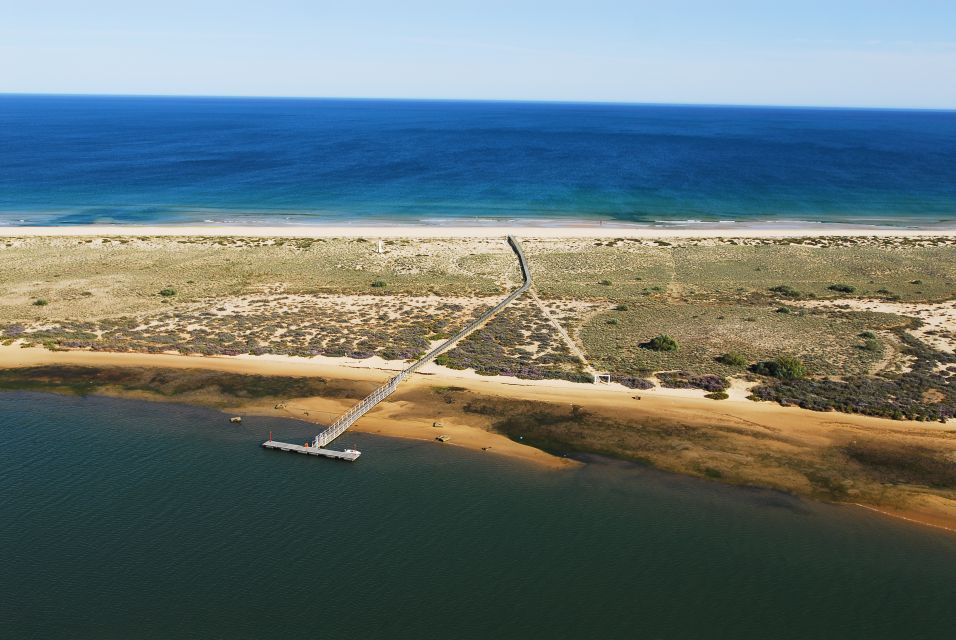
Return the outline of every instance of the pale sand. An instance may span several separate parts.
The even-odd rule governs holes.
[[[897,431],[909,428],[951,431],[952,425],[930,422],[913,422],[834,412],[819,412],[772,403],[748,401],[742,384],[737,386],[729,399],[717,401],[705,398],[701,390],[657,388],[646,390],[634,390],[618,385],[591,385],[558,380],[527,380],[498,376],[481,376],[469,371],[456,371],[430,364],[402,385],[401,389],[426,388],[437,386],[460,386],[485,395],[547,402],[562,405],[585,403],[590,407],[602,407],[610,411],[625,411],[630,417],[644,416],[691,422],[721,422],[758,424],[774,430],[811,431],[841,426]],[[402,363],[392,362],[389,369],[373,368],[372,363],[347,359],[317,358],[309,359],[286,356],[207,356],[79,351],[52,351],[38,347],[23,348],[13,345],[0,347],[0,368],[48,365],[124,366],[207,369],[234,373],[283,376],[309,376],[360,381],[385,382]],[[387,412],[383,412],[379,421],[371,415],[361,423],[374,424],[373,431],[388,435],[428,434],[434,437],[434,431],[423,431],[387,419]],[[332,414],[344,411],[353,400],[311,400],[315,411],[324,414],[324,421]],[[489,438],[500,447],[502,437],[476,428],[462,427],[477,432],[468,441],[483,447],[482,438]]]
[[[361,381],[384,382],[394,371],[372,368],[369,364],[353,360],[354,366],[332,359],[327,362],[284,356],[196,356],[169,354],[116,353],[81,351],[50,351],[43,348],[26,348],[0,345],[0,368],[9,368],[52,365],[151,367],[181,369],[204,369],[242,374],[315,377]],[[482,450],[551,467],[565,467],[573,465],[571,461],[513,441],[504,436],[466,425],[444,422],[442,428],[435,428],[429,423],[414,423],[388,419],[402,404],[386,402],[352,428],[358,431],[421,440],[433,440],[439,435],[449,435],[451,439],[446,445]],[[320,424],[327,424],[356,401],[339,399],[308,398],[289,403],[283,412],[285,416]],[[258,406],[242,406],[242,412],[264,415],[277,415],[271,403]],[[424,386],[458,384],[455,380],[423,375]]]
[[[728,400],[716,401],[700,397],[695,390],[658,389],[637,391],[617,386],[593,386],[560,381],[529,381],[498,377],[484,377],[429,365],[435,374],[419,373],[402,385],[400,391],[428,391],[435,386],[459,386],[483,395],[546,402],[559,405],[579,404],[605,415],[670,422],[677,424],[721,425],[787,435],[793,443],[816,444],[824,448],[842,434],[880,432],[891,437],[906,438],[952,430],[952,426],[935,423],[900,421],[836,412],[820,412],[746,400],[743,386],[736,386]],[[319,376],[332,379],[380,382],[388,378],[393,371],[372,368],[366,363],[347,363],[279,356],[186,356],[182,355],[67,351],[55,352],[36,347],[0,346],[0,368],[59,364],[64,365],[156,367],[213,370],[246,374],[289,376]],[[577,463],[521,444],[481,428],[442,417],[439,428],[427,418],[408,419],[409,403],[400,399],[386,401],[353,427],[357,431],[434,442],[437,435],[449,435],[451,442],[434,446],[458,446],[556,469],[575,467]],[[907,508],[859,505],[888,516],[950,530],[956,525],[956,502],[939,496],[907,493]],[[303,398],[287,402],[280,415],[325,425],[355,401],[345,399]],[[248,415],[278,415],[270,400],[243,404],[235,410]],[[148,396],[125,391],[122,397]]]
[[[868,311],[913,317],[921,320],[921,326],[907,330],[908,333],[936,349],[951,354],[956,353],[956,302],[951,300],[941,303],[911,303],[891,302],[874,299],[845,298],[847,299],[813,300],[801,300],[789,301],[788,305],[812,308],[838,310]]]
[[[122,225],[91,225],[36,227],[0,227],[0,237],[91,236],[228,236],[267,238],[280,237],[313,238],[357,237],[374,238],[498,238],[509,234],[526,238],[727,238],[774,238],[852,236],[887,237],[943,237],[956,236],[956,226],[942,226],[923,229],[907,229],[827,224],[799,226],[786,224],[761,226],[745,226],[737,224],[721,224],[687,227],[645,227],[618,223],[562,224],[558,226],[510,225],[497,223],[484,226],[428,225],[313,225],[291,226],[165,225],[142,226]]]

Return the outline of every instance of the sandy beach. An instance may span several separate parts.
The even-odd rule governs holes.
[[[110,367],[156,367],[172,369],[202,369],[243,374],[318,377],[378,383],[383,382],[398,369],[399,363],[389,369],[374,368],[365,362],[350,366],[338,359],[320,358],[312,360],[279,356],[210,357],[166,354],[112,353],[83,351],[55,352],[39,348],[21,348],[17,346],[0,346],[0,369],[52,365],[68,365]],[[561,468],[575,464],[568,459],[556,457],[538,449],[517,443],[504,436],[466,425],[443,421],[441,430],[427,422],[394,419],[396,411],[403,403],[385,402],[378,410],[355,425],[354,430],[384,435],[422,440],[433,440],[439,435],[450,435],[447,446],[459,446],[474,450],[483,450],[553,468]],[[299,398],[285,405],[279,415],[324,425],[349,408],[354,400],[316,398]],[[409,383],[408,387],[417,388],[448,384],[465,384],[471,376],[436,376],[425,373]],[[230,408],[235,412],[276,416],[277,412],[272,402]],[[138,394],[124,393],[119,395],[130,397]],[[480,389],[493,390],[485,386],[477,385]]]
[[[724,223],[663,227],[653,227],[615,223],[565,223],[530,225],[514,225],[493,220],[486,224],[399,225],[389,224],[254,226],[220,225],[87,225],[44,227],[36,226],[0,226],[0,237],[88,236],[193,236],[267,238],[356,238],[360,237],[383,238],[498,238],[509,234],[527,238],[555,239],[566,238],[631,238],[635,239],[698,238],[770,238],[856,236],[913,238],[951,236],[956,235],[956,224],[922,229],[879,227],[861,225],[772,223],[747,225]]]
[[[613,411],[624,410],[631,414],[719,422],[723,419],[766,424],[788,429],[820,428],[834,425],[895,430],[909,428],[948,431],[953,429],[952,424],[916,422],[833,412],[819,412],[746,399],[746,393],[740,388],[733,389],[728,399],[717,402],[706,398],[701,390],[657,387],[638,391],[616,384],[591,385],[558,380],[528,380],[499,376],[480,376],[471,371],[454,371],[430,363],[421,369],[403,388],[418,389],[439,386],[460,386],[486,395],[559,404],[589,403]],[[150,367],[180,369],[203,369],[244,374],[320,377],[358,381],[383,382],[401,368],[402,362],[356,361],[345,358],[302,358],[272,355],[208,356],[78,351],[51,351],[43,348],[0,345],[0,369],[50,365],[68,365],[110,367]],[[406,427],[384,420],[375,428],[384,434],[397,436],[409,433]],[[342,401],[339,408],[348,408],[350,401]]]

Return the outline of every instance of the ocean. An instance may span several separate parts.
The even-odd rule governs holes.
[[[0,225],[233,223],[263,225],[308,224],[531,224],[592,223],[661,226],[845,224],[927,227],[956,222],[956,111],[926,111],[435,101],[0,95]]]
[[[436,443],[347,434],[340,444],[359,446],[364,456],[353,464],[267,451],[258,446],[270,432],[292,442],[312,435],[313,425],[252,416],[233,426],[222,413],[201,408],[94,397],[71,397],[29,392],[3,392],[0,401],[0,637],[84,640],[88,638],[386,638],[390,640],[570,638],[909,639],[950,638],[956,625],[956,536],[853,509],[809,503],[776,492],[734,487],[656,472],[639,465],[595,459],[575,470],[553,471]]]

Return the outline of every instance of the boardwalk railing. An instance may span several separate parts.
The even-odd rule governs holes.
[[[485,324],[508,305],[528,290],[532,283],[530,271],[521,246],[515,238],[509,235],[506,239],[518,258],[523,280],[523,284],[492,308],[470,323],[452,337],[430,351],[420,359],[404,369],[338,418],[328,427],[316,436],[313,442],[314,447],[323,447],[338,437],[360,418],[366,414],[380,402],[393,393],[402,381],[446,351],[452,348],[460,341]]]

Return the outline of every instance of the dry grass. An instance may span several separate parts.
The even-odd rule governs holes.
[[[428,242],[390,241],[383,255],[376,253],[376,243],[357,240],[276,240],[143,238],[99,239],[57,238],[12,239],[0,245],[0,322],[100,318],[160,311],[170,305],[278,290],[289,293],[353,293],[469,295],[482,296],[498,294],[507,284],[503,275],[513,268],[513,254],[502,241],[471,240],[451,251],[450,242],[437,240]],[[388,284],[381,292],[371,288],[371,283],[381,278]],[[167,300],[157,293],[167,286],[177,293]],[[40,298],[50,303],[41,307],[31,303]]]
[[[0,323],[18,335],[42,330],[35,340],[55,348],[85,346],[121,350],[174,350],[203,353],[264,353],[410,357],[453,329],[520,280],[513,254],[502,240],[386,240],[379,254],[376,239],[90,238],[14,238],[0,245]],[[949,239],[807,238],[787,240],[607,240],[561,239],[524,241],[539,293],[599,368],[626,375],[665,370],[724,375],[742,373],[713,359],[732,350],[754,361],[789,353],[804,358],[814,374],[839,375],[906,369],[892,329],[908,323],[898,315],[850,309],[797,308],[768,289],[782,284],[799,291],[804,300],[835,300],[849,295],[828,288],[836,283],[850,286],[852,299],[896,298],[907,303],[956,299],[956,245]],[[565,374],[576,378],[581,372],[537,310],[523,303],[493,323],[448,361],[490,373]],[[676,352],[656,353],[640,346],[661,332],[673,336],[681,346]],[[921,337],[946,341],[953,334],[948,319]],[[865,330],[879,333],[880,348],[863,350],[859,334]],[[175,296],[158,295],[163,288],[175,289]],[[776,312],[788,304],[792,313]]]
[[[766,295],[770,287],[783,284],[792,286],[805,294],[823,298],[836,298],[842,295],[827,288],[835,284],[852,284],[857,296],[896,296],[905,301],[939,301],[956,298],[956,246],[950,241],[916,243],[908,240],[880,239],[861,241],[835,239],[797,240],[788,241],[775,240],[725,241],[686,240],[663,247],[646,241],[593,242],[579,240],[539,241],[529,243],[528,253],[542,296],[579,299],[633,300],[647,295],[664,294],[671,298],[740,299],[756,294]]]
[[[581,340],[591,357],[606,370],[623,373],[678,370],[726,375],[743,373],[743,367],[730,367],[715,361],[722,353],[735,352],[752,362],[789,354],[801,357],[813,373],[824,375],[841,375],[867,372],[882,354],[861,349],[860,332],[887,329],[907,324],[906,319],[889,314],[865,313],[814,313],[803,311],[779,314],[773,306],[698,302],[646,301],[628,304],[628,311],[607,310],[593,317],[580,332]],[[658,334],[669,334],[678,342],[679,350],[668,352],[652,351],[642,345]]]

